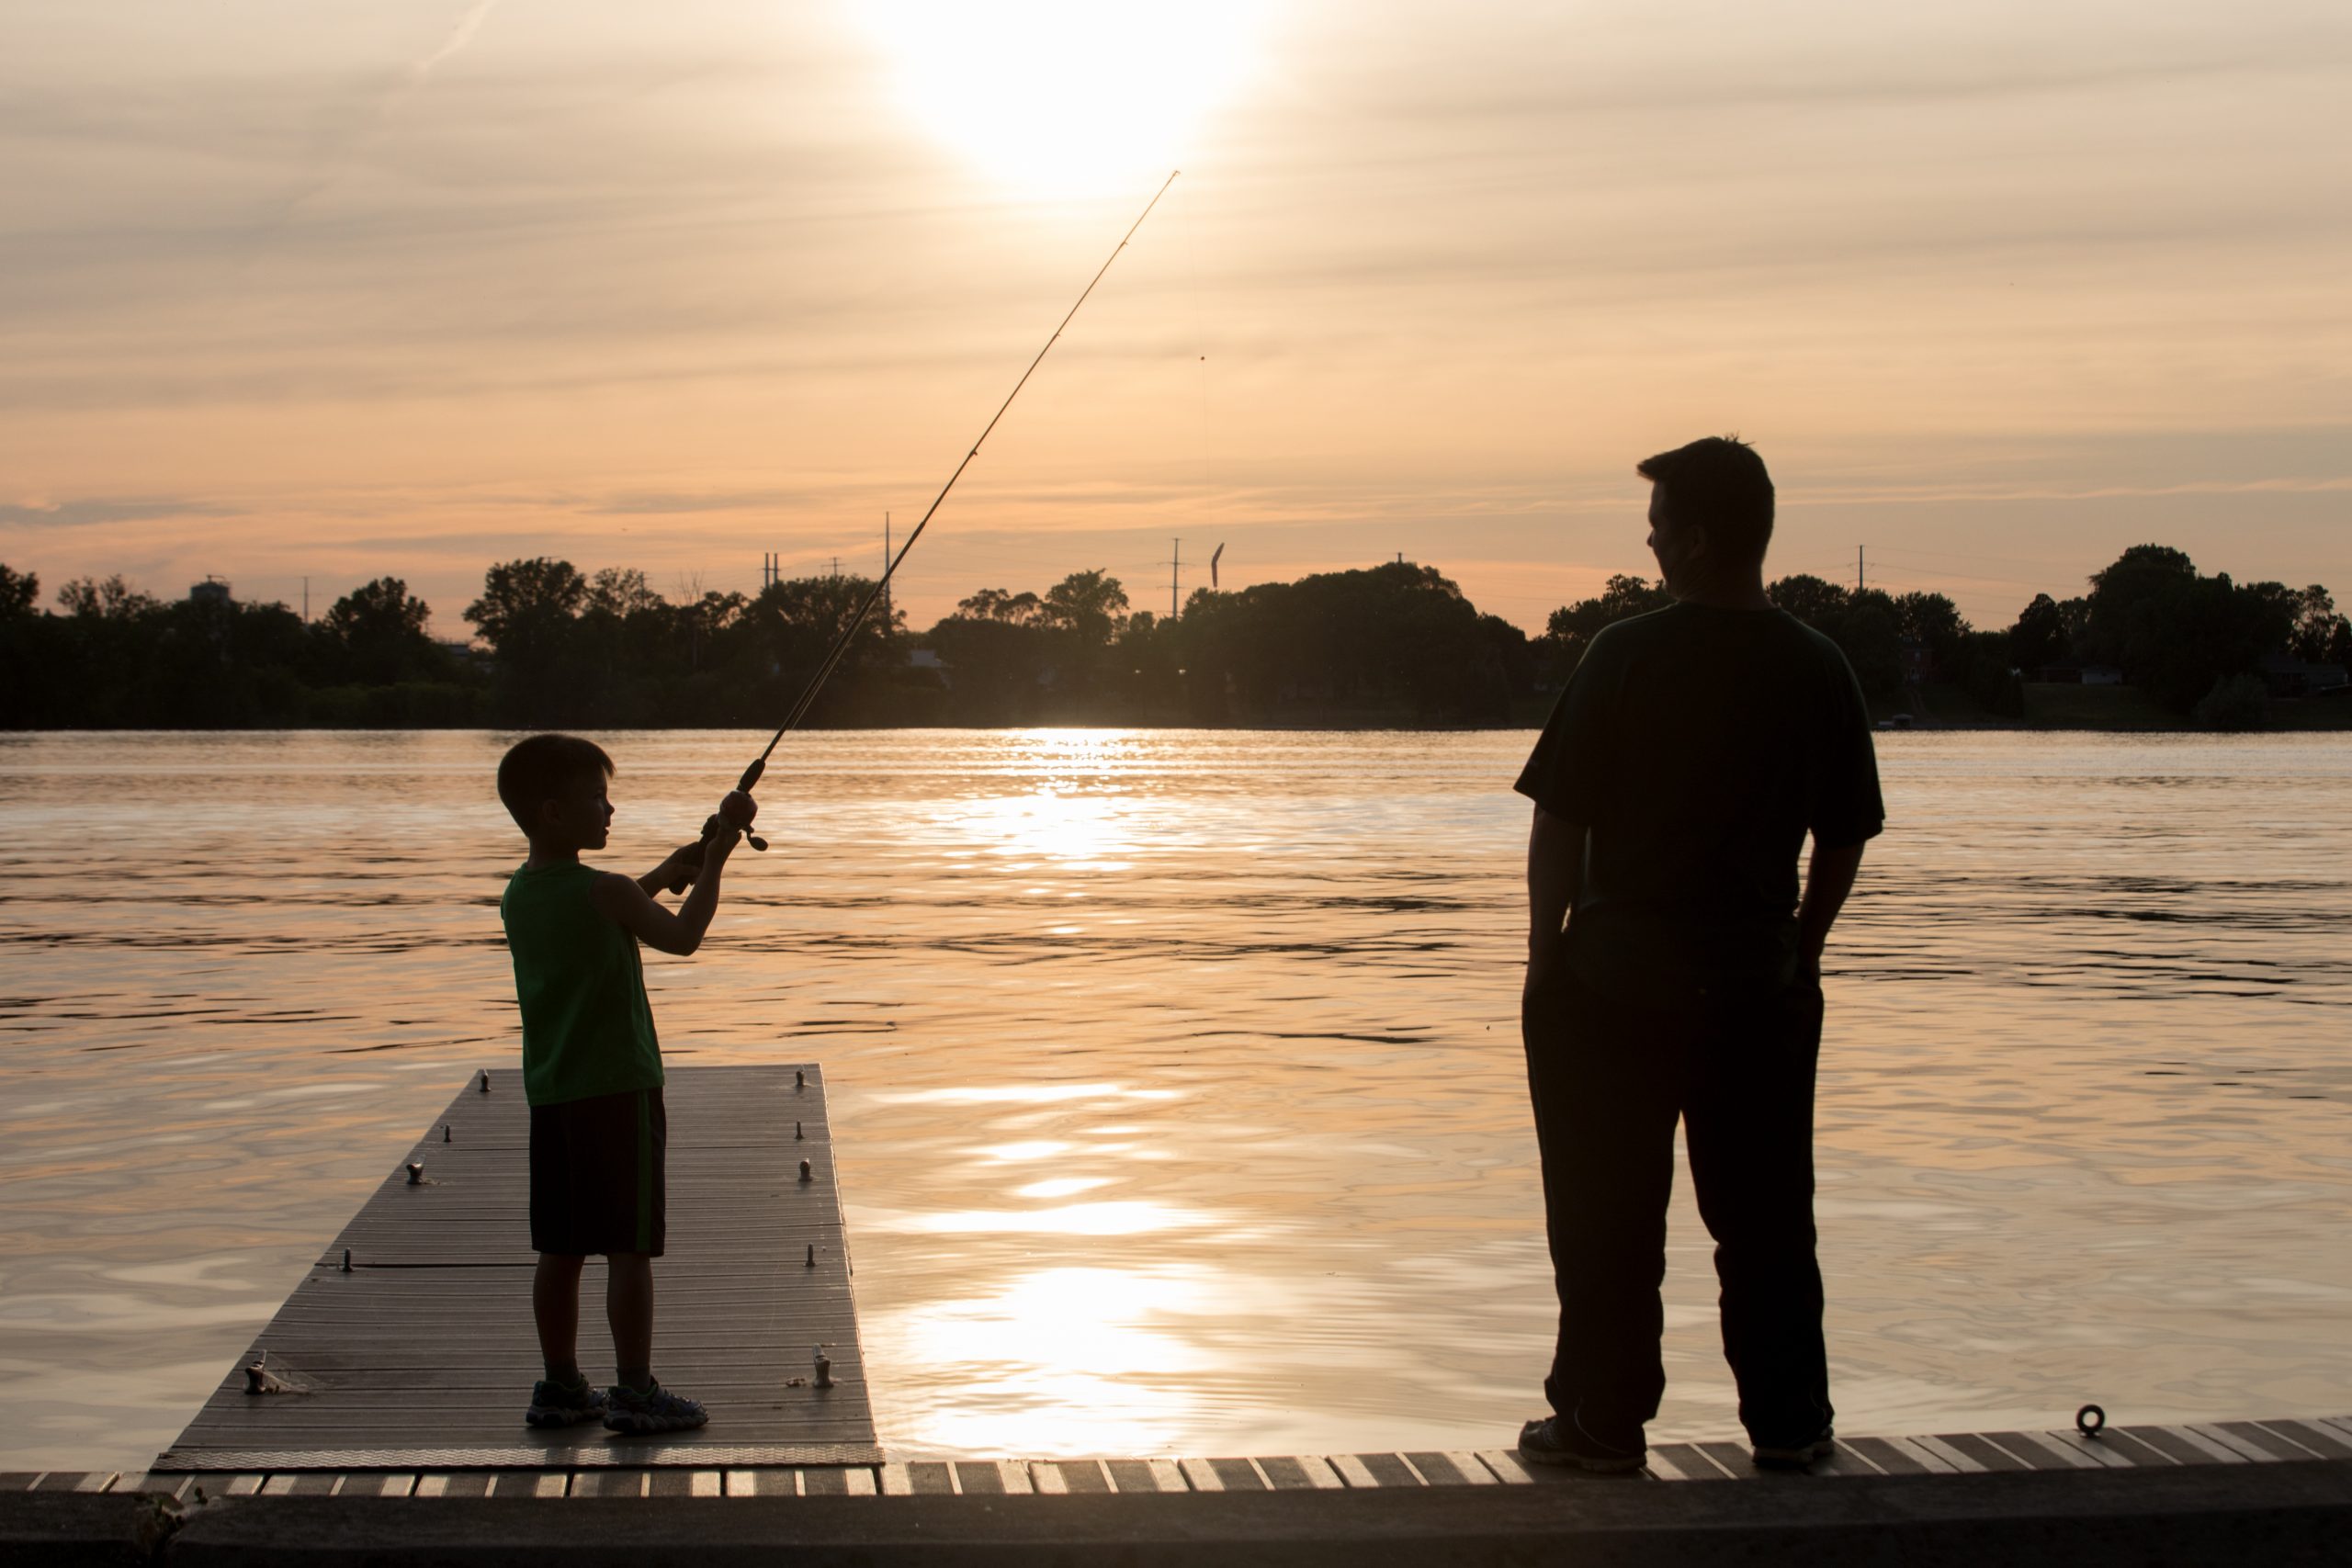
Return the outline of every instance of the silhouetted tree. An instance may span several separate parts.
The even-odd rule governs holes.
[[[1674,601],[1661,581],[1654,584],[1638,576],[1621,574],[1609,577],[1600,594],[1554,610],[1548,618],[1544,641],[1548,646],[1548,681],[1561,685],[1573,674],[1593,638],[1602,628],[1613,622],[1666,607]]]
[[[1849,605],[1849,593],[1839,585],[1810,574],[1793,574],[1771,583],[1766,592],[1776,606],[1817,629],[1822,629],[1845,613]]]
[[[2150,544],[2131,547],[2114,563],[2092,576],[2086,622],[2079,642],[2081,652],[2091,660],[2132,669],[2129,646],[2147,640],[2144,621],[2151,604],[2199,581],[2197,570],[2188,555],[2171,547]]]
[[[2021,612],[2008,634],[2008,660],[2028,675],[2066,659],[2072,651],[2072,629],[2059,603],[2047,593],[2037,594]]]
[[[38,600],[39,580],[35,574],[17,572],[4,564],[0,564],[0,620],[10,620],[31,615]]]
[[[984,589],[959,602],[956,614],[959,618],[990,620],[1023,626],[1036,625],[1045,615],[1044,604],[1035,593],[1027,592],[1013,595],[1001,589]]]
[[[463,612],[497,655],[497,701],[502,716],[511,723],[538,725],[577,722],[594,705],[566,667],[574,620],[587,596],[587,582],[570,562],[547,557],[497,563],[486,571],[483,593]]]
[[[157,608],[160,602],[130,588],[119,573],[101,581],[86,576],[67,581],[56,595],[61,607],[71,616],[128,620]]]
[[[1848,596],[1845,609],[1822,628],[1843,649],[1866,695],[1878,701],[1897,696],[1905,683],[1899,614],[1894,599],[1880,591],[1866,589]]]
[[[462,613],[502,659],[526,655],[555,640],[583,604],[589,586],[571,562],[547,558],[536,558],[499,563],[487,570],[483,593]]]
[[[2334,649],[2347,629],[2346,618],[2337,614],[2331,593],[2321,584],[2307,585],[2296,597],[2293,622],[2290,637],[2290,651],[2307,663],[2335,662]]]
[[[322,615],[318,632],[331,649],[333,671],[343,680],[377,685],[430,677],[439,672],[440,652],[426,633],[431,613],[424,601],[410,594],[402,579],[379,577],[337,600]]]
[[[1973,630],[1947,595],[1928,592],[1908,592],[1894,601],[1894,611],[1901,638],[1919,644],[1926,651],[1931,680],[1956,678],[1963,661],[1963,653]]]
[[[1079,648],[1091,650],[1106,645],[1125,625],[1129,601],[1119,580],[1098,569],[1071,573],[1046,592],[1042,606],[1045,619],[1075,634]]]

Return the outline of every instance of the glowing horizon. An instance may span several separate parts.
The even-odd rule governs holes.
[[[655,587],[754,590],[766,550],[792,574],[878,566],[884,514],[914,515],[1171,162],[1186,172],[973,468],[904,573],[897,602],[922,626],[977,588],[1041,589],[1073,570],[1107,568],[1139,606],[1165,610],[1170,539],[1182,537],[1188,591],[1220,542],[1227,587],[1406,557],[1439,567],[1481,606],[1531,627],[1615,571],[1648,572],[1634,461],[1701,434],[1737,429],[1771,462],[1784,502],[1772,568],[1849,580],[1858,545],[1886,587],[1941,589],[1984,625],[2154,539],[2239,577],[2352,584],[2342,513],[2352,469],[2340,107],[2352,82],[2352,28],[2325,6],[2281,4],[2228,18],[2160,6],[2132,30],[2016,4],[1853,17],[1821,4],[1671,18],[1618,4],[1577,12],[1495,0],[1439,22],[1412,8],[1215,6],[1170,43],[1134,8],[1054,54],[1055,0],[1007,9],[1001,39],[922,28],[922,6],[762,11],[696,0],[646,13],[582,0],[413,0],[348,27],[282,0],[201,16],[155,1],[104,19],[66,8],[28,18],[0,74],[0,561],[44,579],[119,572],[163,596],[214,572],[247,599],[323,604],[376,575],[404,577],[450,636],[492,561],[537,554],[644,570]]]

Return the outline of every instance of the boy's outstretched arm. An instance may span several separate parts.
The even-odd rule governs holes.
[[[591,899],[600,911],[659,951],[679,955],[695,953],[716,912],[722,868],[741,835],[729,830],[707,841],[692,890],[674,913],[657,903],[639,881],[619,874],[604,874],[592,886]]]
[[[634,879],[646,895],[652,896],[683,883],[690,883],[700,871],[704,844],[698,840],[680,847],[654,869]]]

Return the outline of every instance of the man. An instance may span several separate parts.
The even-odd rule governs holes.
[[[1737,439],[1706,438],[1637,466],[1652,485],[1648,541],[1675,604],[1603,629],[1572,676],[1515,788],[1536,802],[1526,871],[1532,922],[1522,1020],[1560,1315],[1555,1356],[1544,1386],[1553,1416],[1526,1424],[1518,1449],[1530,1461],[1607,1472],[1638,1468],[1665,1381],[1659,1351],[1665,1228],[1677,1121],[1683,1122],[1700,1213],[1716,1244],[1723,1339],[1758,1464],[1802,1466],[1830,1452],[1832,1432],[1812,1208],[1812,1096],[1822,1020],[1820,965],[1827,934],[1883,818],[1866,707],[1851,669],[1836,645],[1772,605],[1762,583],[1775,498],[1762,459]],[[1809,833],[1814,846],[1800,901],[1796,863]]]

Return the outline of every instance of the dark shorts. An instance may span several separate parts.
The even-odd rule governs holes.
[[[570,1256],[635,1254],[660,1257],[664,1252],[666,1122],[662,1090],[653,1089],[531,1107],[529,1218],[533,1248],[539,1253]]]

